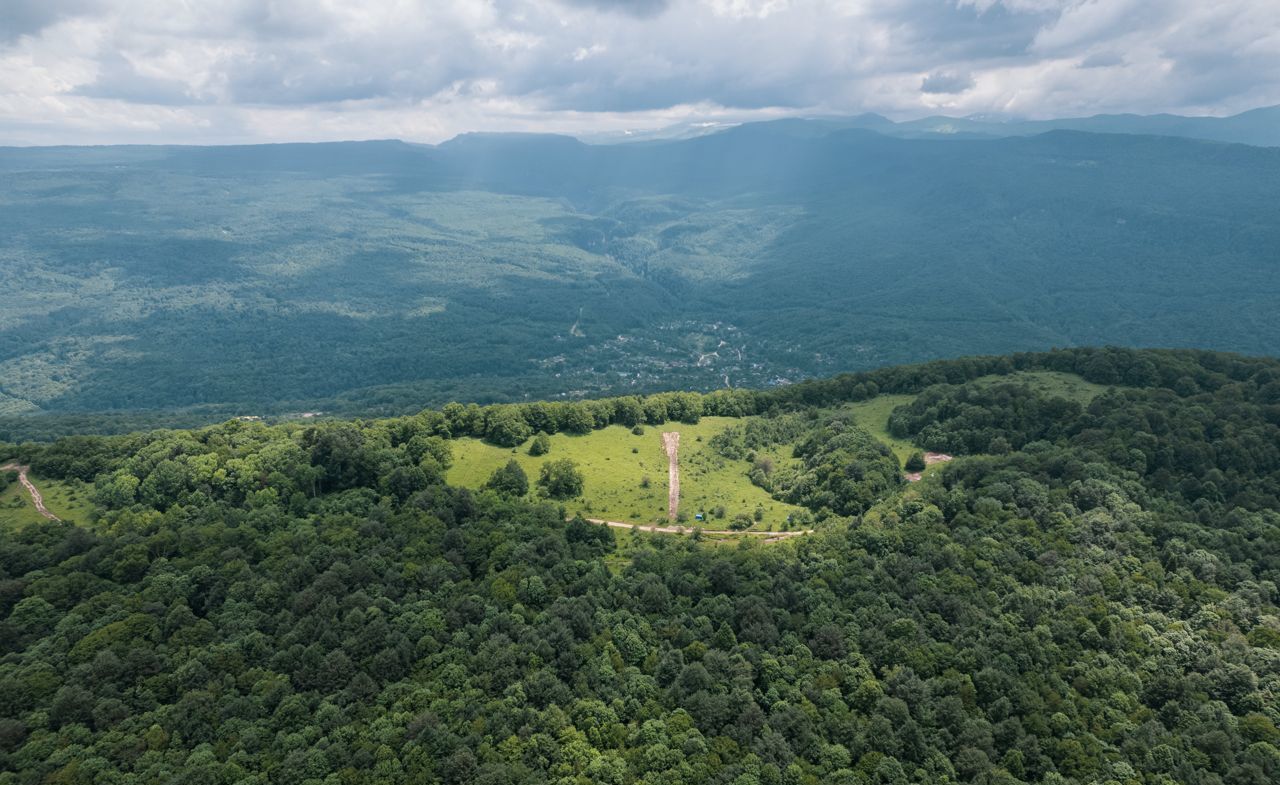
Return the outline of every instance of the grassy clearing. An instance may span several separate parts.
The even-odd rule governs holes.
[[[916,397],[912,395],[882,395],[872,399],[852,404],[846,407],[846,411],[851,413],[856,423],[868,431],[877,439],[887,444],[898,458],[900,463],[905,463],[910,454],[920,449],[908,441],[895,438],[888,431],[887,427],[889,416],[896,407],[909,403]]]
[[[613,426],[580,436],[558,434],[551,436],[551,452],[543,457],[528,456],[526,444],[514,450],[492,446],[476,439],[459,439],[452,442],[454,462],[447,477],[450,484],[478,489],[498,467],[515,457],[534,483],[542,462],[568,456],[577,463],[585,479],[584,495],[565,504],[568,511],[612,520],[644,523],[665,522],[667,509],[667,466],[661,440],[662,432],[677,431],[681,434],[680,449],[681,483],[681,510],[688,515],[687,525],[693,525],[696,512],[710,513],[719,505],[727,512],[723,520],[712,517],[703,524],[708,528],[724,528],[736,513],[753,513],[759,506],[765,517],[752,528],[781,530],[789,514],[799,513],[802,508],[776,501],[748,480],[749,462],[726,460],[709,447],[711,437],[740,420],[711,416],[694,425],[673,423],[658,427],[645,427],[643,435],[635,435],[625,427]],[[648,477],[648,487],[642,487],[642,480]]]
[[[1027,385],[1039,394],[1063,398],[1087,405],[1098,395],[1107,390],[1107,386],[1088,382],[1076,374],[1052,371],[1026,371],[1005,375],[994,375],[977,378],[973,383],[977,385],[989,385],[997,383],[1013,382]]]
[[[92,507],[88,497],[92,489],[90,485],[77,481],[58,481],[42,479],[30,474],[29,479],[41,492],[46,508],[64,521],[80,524],[88,524]],[[49,522],[37,512],[27,492],[19,482],[15,481],[0,493],[0,525],[18,527]]]
[[[911,454],[921,449],[909,441],[892,436],[887,429],[888,420],[893,410],[914,400],[915,395],[882,395],[870,400],[848,405],[847,410],[851,412],[856,422],[868,431],[876,438],[889,446],[899,461],[900,465],[904,465]],[[929,464],[921,474],[927,476],[939,470],[943,463]]]
[[[1008,382],[1026,384],[1041,394],[1061,397],[1086,405],[1108,388],[1103,385],[1091,383],[1074,374],[1051,371],[1027,371],[1004,375],[993,375],[977,378],[972,384],[983,386]],[[902,462],[917,448],[911,442],[895,438],[887,431],[887,422],[894,408],[914,401],[915,395],[882,395],[870,400],[848,405],[847,409],[858,423],[878,439],[888,444]]]

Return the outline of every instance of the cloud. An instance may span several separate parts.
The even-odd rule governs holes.
[[[975,82],[971,74],[942,71],[929,74],[923,78],[920,89],[923,93],[938,94],[952,94],[961,93],[973,87]]]
[[[1081,60],[1080,65],[1081,68],[1106,68],[1121,65],[1125,62],[1123,55],[1117,52],[1111,51],[1101,51],[1091,53]]]
[[[5,0],[0,6],[0,42],[11,41],[25,35],[35,34],[63,18],[92,9],[95,4],[92,0]]]
[[[575,6],[593,8],[600,11],[621,13],[638,18],[651,18],[657,16],[666,11],[670,4],[669,0],[560,0],[565,4]]]
[[[1227,113],[1280,102],[1280,4],[1270,0],[1162,0],[866,0],[323,0],[5,0],[0,3],[0,143],[112,141],[238,141],[399,136],[431,142],[464,130],[568,130],[641,127],[700,118],[720,122],[793,114],[879,112],[893,116],[984,113],[1045,117],[1121,111]]]

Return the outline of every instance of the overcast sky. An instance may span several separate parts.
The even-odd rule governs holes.
[[[1226,114],[1280,102],[1280,0],[0,0],[0,144],[226,142],[385,138],[435,142],[467,130],[536,130],[574,133],[642,129],[687,122],[732,121],[783,115],[879,112],[895,118],[986,113],[1041,118],[1112,112]]]

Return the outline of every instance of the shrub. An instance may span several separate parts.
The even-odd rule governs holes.
[[[529,447],[528,452],[529,456],[540,456],[545,455],[550,452],[551,446],[549,436],[544,432],[539,432],[534,437]]]
[[[574,462],[567,458],[546,463],[542,466],[539,479],[537,484],[548,497],[556,499],[566,499],[581,495],[583,488],[583,479]]]
[[[496,470],[485,484],[485,488],[492,490],[503,495],[518,497],[524,496],[528,491],[529,486],[526,473],[515,459],[510,459],[506,465]]]

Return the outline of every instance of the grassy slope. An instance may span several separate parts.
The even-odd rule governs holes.
[[[1024,371],[1004,376],[996,375],[981,377],[975,380],[974,384],[987,385],[999,382],[1013,382],[1026,384],[1042,395],[1061,397],[1086,405],[1098,395],[1108,389],[1105,385],[1101,385],[1089,382],[1074,374],[1052,371]]]
[[[725,521],[708,520],[707,528],[723,528],[736,512],[752,513],[758,505],[765,510],[765,518],[755,529],[781,529],[786,517],[802,508],[776,501],[746,478],[749,463],[724,460],[707,445],[711,437],[738,421],[734,418],[708,417],[695,425],[673,423],[660,427],[646,427],[643,436],[633,435],[628,428],[614,426],[582,436],[553,435],[550,455],[536,458],[527,455],[527,444],[514,451],[466,438],[452,441],[454,464],[446,477],[451,484],[478,489],[495,469],[515,456],[534,483],[542,461],[568,456],[580,466],[587,481],[584,496],[566,503],[567,510],[617,521],[666,522],[667,471],[660,433],[673,430],[681,432],[682,506],[693,524],[693,514],[723,504],[727,513]],[[856,422],[892,449],[902,463],[917,447],[888,433],[886,424],[893,409],[914,399],[912,395],[884,395],[845,407]],[[1021,381],[1044,393],[1057,395],[1086,404],[1107,388],[1071,374],[1052,372],[1021,372],[1006,376],[986,376],[976,382]],[[83,483],[32,478],[52,512],[69,522],[88,523],[90,515],[89,486]],[[0,493],[0,525],[25,525],[44,522],[21,485],[16,482]],[[786,446],[767,453],[779,464],[792,460]],[[640,478],[649,476],[650,488],[640,488]],[[938,470],[935,463],[925,473]]]
[[[566,503],[567,510],[618,521],[653,522],[666,521],[667,469],[661,442],[661,432],[680,431],[681,509],[689,514],[691,524],[696,512],[724,505],[727,515],[724,521],[709,520],[708,528],[720,528],[737,512],[749,513],[762,506],[766,517],[755,527],[780,529],[788,514],[799,512],[801,508],[773,500],[765,491],[751,484],[746,475],[750,467],[746,461],[728,461],[715,454],[708,444],[710,438],[737,421],[733,418],[709,417],[694,425],[674,423],[657,428],[647,426],[642,436],[633,435],[627,427],[613,426],[583,436],[553,435],[551,453],[537,458],[527,455],[527,444],[516,450],[496,447],[472,438],[452,441],[454,461],[447,478],[451,484],[478,489],[495,469],[514,456],[534,483],[542,462],[567,456],[578,464],[585,478],[584,496]],[[650,488],[640,488],[641,477],[650,478]]]
[[[993,375],[975,379],[975,384],[988,385],[1000,382],[1025,383],[1041,394],[1061,397],[1086,405],[1108,387],[1089,382],[1074,374],[1050,371],[1025,371],[1007,375]],[[882,395],[873,399],[849,405],[847,409],[857,423],[891,448],[901,463],[905,463],[910,454],[919,449],[909,441],[896,438],[887,431],[887,423],[890,415],[896,407],[910,403],[915,395]],[[940,464],[932,464],[926,470],[926,474],[937,469]]]
[[[91,490],[89,485],[75,481],[53,481],[29,475],[29,479],[41,492],[46,508],[63,520],[74,523],[88,523],[91,507],[88,497]],[[19,482],[15,481],[0,494],[0,526],[23,526],[48,522],[36,510],[28,494]]]
[[[905,463],[910,454],[918,449],[908,441],[895,438],[887,430],[889,416],[896,407],[909,403],[916,397],[913,395],[882,395],[875,398],[849,405],[847,409],[852,415],[856,423],[868,431],[876,438],[890,447],[901,463]]]

